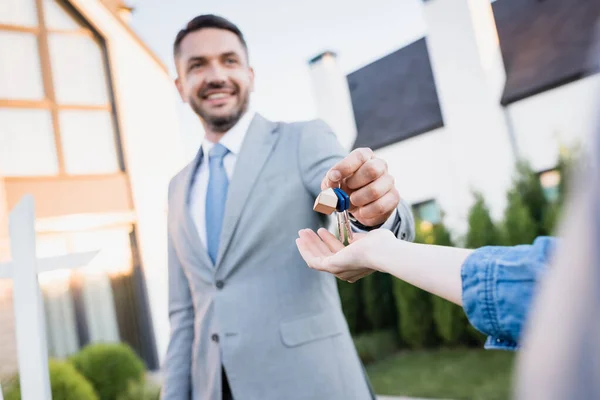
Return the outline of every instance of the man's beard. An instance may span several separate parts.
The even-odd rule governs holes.
[[[241,118],[248,108],[249,100],[249,92],[247,92],[241,98],[241,102],[229,115],[219,116],[212,115],[200,105],[199,98],[195,98],[189,103],[194,112],[207,124],[211,131],[219,133],[224,133],[231,129]]]

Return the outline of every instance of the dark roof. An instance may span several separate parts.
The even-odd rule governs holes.
[[[347,78],[349,85],[358,132],[354,147],[364,147],[379,148],[443,126],[443,122],[425,39],[423,38],[361,69],[350,74]]]
[[[560,86],[596,72],[587,68],[590,52],[595,35],[596,22],[600,16],[600,0],[498,0],[493,5],[494,13],[507,75],[507,79],[501,102],[505,105]]]
[[[589,57],[595,35],[596,22],[600,17],[600,0],[498,0],[492,4],[507,76],[501,103],[505,105],[598,72],[598,68],[590,68]],[[355,147],[367,146],[376,149],[443,126],[443,122],[425,39],[421,39],[379,60],[348,75],[348,80],[358,131]]]

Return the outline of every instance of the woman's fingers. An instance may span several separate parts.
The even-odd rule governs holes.
[[[305,243],[308,248],[312,251],[315,256],[319,256],[324,257],[332,254],[328,247],[326,246],[315,232],[309,229],[303,229],[298,232],[299,236]]]
[[[320,269],[321,263],[321,258],[317,256],[311,246],[307,242],[307,240],[300,238],[296,239],[296,244],[301,255],[309,267],[317,269]]]
[[[319,236],[332,253],[336,253],[344,248],[343,243],[338,240],[334,235],[324,228],[320,228],[317,232]]]

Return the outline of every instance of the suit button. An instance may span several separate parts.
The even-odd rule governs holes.
[[[211,337],[212,341],[216,343],[220,342],[219,341],[219,336],[217,334],[213,334]]]
[[[220,280],[216,282],[216,285],[217,289],[222,289],[224,286],[224,282]]]

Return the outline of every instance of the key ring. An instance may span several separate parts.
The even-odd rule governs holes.
[[[315,201],[313,209],[316,211],[329,215],[333,212],[336,212],[338,232],[338,237],[345,245],[353,242],[353,234],[348,213],[351,204],[349,196],[341,189],[341,184],[338,183],[338,188],[329,188],[321,192]]]

